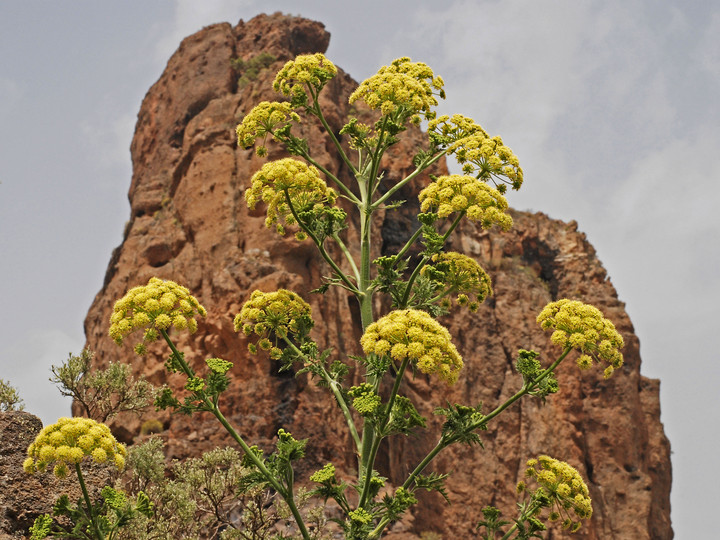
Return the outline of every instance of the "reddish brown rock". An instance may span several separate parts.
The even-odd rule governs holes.
[[[104,283],[88,314],[85,325],[88,347],[95,351],[98,366],[122,360],[157,384],[180,385],[180,378],[166,376],[162,361],[168,353],[158,343],[145,358],[135,357],[130,344],[119,349],[107,336],[112,304],[130,288],[156,276],[187,285],[210,313],[194,335],[177,334],[177,343],[192,365],[200,370],[205,357],[222,357],[234,362],[232,387],[221,398],[226,416],[248,440],[269,448],[279,426],[290,430],[297,438],[309,438],[309,452],[301,473],[330,461],[350,472],[355,465],[351,442],[331,396],[306,377],[281,372],[265,355],[248,356],[244,338],[233,331],[232,319],[253,290],[294,289],[312,304],[316,325],[314,336],[322,348],[332,346],[340,357],[359,352],[358,307],[341,289],[332,289],[324,296],[310,295],[327,272],[309,242],[301,243],[265,228],[263,210],[249,211],[242,198],[251,176],[266,161],[235,145],[234,126],[258,101],[278,99],[270,84],[282,63],[299,53],[325,51],[330,37],[321,23],[276,14],[259,16],[246,23],[213,25],[185,39],[143,101],[132,145],[133,175],[129,196],[132,210],[122,245],[115,250]],[[593,519],[575,538],[672,539],[669,514],[670,468],[669,445],[660,423],[658,382],[641,377],[638,341],[629,318],[591,245],[575,226],[537,214],[514,212],[515,226],[509,233],[486,232],[467,222],[453,241],[453,248],[476,258],[492,275],[496,295],[475,314],[444,318],[467,365],[458,383],[451,387],[422,375],[406,381],[403,391],[415,399],[422,413],[431,417],[431,437],[391,439],[379,458],[379,468],[396,486],[435,442],[439,423],[431,411],[449,401],[467,404],[483,403],[487,412],[520,388],[513,364],[518,348],[535,348],[548,363],[557,353],[533,320],[545,304],[557,298],[574,297],[596,305],[616,324],[626,341],[626,366],[606,382],[599,370],[581,373],[570,360],[559,368],[560,392],[541,404],[527,399],[513,406],[482,434],[486,449],[461,447],[449,449],[435,463],[436,471],[454,471],[447,486],[452,506],[429,494],[402,525],[415,534],[434,530],[449,538],[471,538],[482,507],[490,503],[511,512],[515,503],[514,485],[523,475],[525,460],[544,452],[569,462],[587,478],[595,508]],[[144,418],[122,417],[113,424],[117,435],[132,441],[144,419],[159,417],[166,427],[171,456],[193,455],[230,440],[214,419],[201,414],[190,418],[150,412]],[[409,201],[401,212],[379,216],[374,253],[393,252],[418,225],[411,219],[418,206],[414,195],[427,178],[422,178],[400,197]],[[333,129],[338,131],[349,110],[347,97],[357,84],[341,71],[325,90],[322,99]],[[316,122],[306,118],[300,127],[318,161],[347,181],[347,174]],[[423,139],[419,131],[409,130],[405,140],[384,163],[388,179],[399,178],[413,169],[410,156]],[[231,66],[232,58],[248,59],[267,51],[278,60],[240,89]],[[352,250],[358,227],[351,221],[347,234]],[[270,144],[270,159],[284,155]]]

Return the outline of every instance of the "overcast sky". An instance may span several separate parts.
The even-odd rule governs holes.
[[[0,316],[0,376],[18,388],[29,409],[47,424],[69,413],[69,405],[47,381],[51,366],[84,346],[83,319],[103,280],[112,249],[121,242],[124,223],[129,218],[130,142],[142,97],[158,77],[182,38],[211,23],[247,20],[261,12],[281,11],[323,21],[332,35],[328,56],[359,81],[400,55],[426,62],[445,79],[448,98],[439,111],[469,115],[515,150],[526,174],[523,190],[508,197],[514,208],[542,211],[557,219],[576,220],[598,252],[628,310],[641,342],[642,374],[661,379],[662,418],[673,449],[673,524],[677,538],[713,538],[719,495],[714,484],[720,424],[716,395],[720,386],[720,356],[713,337],[720,331],[720,181],[720,3],[713,1],[536,1],[251,1],[66,1],[2,0],[0,10],[0,297],[5,305]]]

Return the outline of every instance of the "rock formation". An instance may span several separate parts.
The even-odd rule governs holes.
[[[298,438],[309,438],[308,457],[302,464],[301,476],[330,460],[350,474],[355,464],[351,444],[330,394],[307,377],[280,372],[265,355],[249,356],[245,339],[233,331],[232,319],[253,290],[293,289],[311,303],[316,323],[314,335],[321,347],[333,347],[339,357],[358,352],[357,306],[340,288],[323,295],[309,294],[328,272],[309,241],[302,243],[264,228],[264,210],[248,211],[242,196],[251,176],[266,160],[236,146],[234,126],[258,101],[278,99],[271,86],[275,72],[296,54],[325,51],[330,37],[321,23],[277,14],[238,23],[212,25],[185,39],[143,101],[132,145],[133,176],[129,194],[131,213],[122,244],[114,251],[102,290],[97,295],[85,322],[87,346],[93,350],[98,368],[112,361],[126,361],[156,384],[178,385],[180,380],[167,376],[162,362],[167,353],[159,343],[144,358],[133,355],[131,344],[120,348],[107,337],[112,304],[134,285],[145,284],[151,276],[174,280],[188,287],[210,313],[193,336],[179,332],[176,342],[192,365],[200,369],[207,356],[233,360],[233,383],[221,400],[226,416],[248,440],[269,448],[279,427],[287,428]],[[671,476],[669,444],[660,421],[659,382],[640,376],[639,343],[625,309],[589,242],[573,223],[564,223],[540,214],[513,212],[515,227],[510,232],[484,231],[467,221],[454,238],[452,248],[476,258],[492,276],[496,294],[473,316],[462,315],[443,318],[467,364],[457,384],[451,387],[420,374],[406,380],[402,391],[414,398],[436,434],[440,422],[431,412],[448,401],[469,404],[484,403],[486,412],[516,391],[520,381],[512,366],[518,348],[535,348],[546,361],[558,354],[534,320],[545,303],[563,297],[579,298],[600,308],[624,336],[626,365],[607,382],[599,369],[581,373],[571,360],[559,369],[560,392],[542,404],[529,399],[516,403],[483,433],[485,448],[453,447],[440,456],[434,468],[452,472],[448,485],[450,505],[432,493],[413,510],[412,534],[435,530],[446,538],[471,538],[482,507],[490,503],[512,513],[515,503],[514,484],[522,477],[526,459],[546,452],[578,467],[590,486],[596,514],[575,538],[672,539],[669,514]],[[149,411],[143,418],[122,417],[113,424],[117,436],[130,443],[144,420],[157,417],[164,423],[171,456],[184,457],[230,441],[215,420],[201,415],[190,418]],[[380,472],[396,485],[435,442],[433,437],[392,439],[379,458]],[[401,195],[408,210],[379,217],[375,254],[394,251],[418,225],[410,217],[417,211],[416,193],[427,177]],[[342,71],[321,94],[331,127],[338,132],[350,109],[346,99],[357,84]],[[306,118],[300,126],[318,161],[346,180],[348,176],[316,122]],[[422,142],[421,132],[410,130],[401,146],[383,164],[389,182],[412,170],[412,150]],[[276,58],[269,68],[242,79],[233,68],[232,59],[250,60],[265,52]],[[269,144],[270,159],[284,156],[278,147]],[[351,242],[358,231],[353,222],[347,232]]]

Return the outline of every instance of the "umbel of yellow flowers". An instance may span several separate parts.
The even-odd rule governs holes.
[[[553,522],[563,517],[563,526],[575,532],[580,528],[582,519],[586,519],[592,517],[592,506],[588,488],[579,472],[569,464],[542,454],[536,459],[528,460],[525,475],[528,479],[533,479],[538,485],[538,491],[542,489],[542,494],[549,498],[551,511],[549,518]],[[527,488],[522,481],[518,486],[518,491],[522,492]],[[574,515],[570,514],[571,509]]]
[[[479,221],[482,227],[488,229],[497,224],[504,230],[509,230],[513,223],[512,218],[505,212],[508,208],[507,200],[497,189],[493,188],[471,176],[464,175],[450,175],[439,177],[420,192],[419,197],[422,212],[435,210],[440,218],[444,218],[456,212],[464,212],[470,221]]]
[[[268,350],[272,358],[278,358],[281,354],[281,349],[273,345],[270,338],[279,339],[294,337],[298,334],[302,325],[309,327],[313,325],[310,305],[294,292],[282,288],[277,291],[266,293],[258,290],[254,291],[234,319],[234,327],[237,332],[242,332],[249,337],[252,333],[260,337],[258,344],[262,350]],[[252,354],[257,353],[257,346],[251,342],[247,347]]]
[[[178,330],[188,329],[193,334],[197,328],[196,314],[205,317],[207,313],[204,307],[200,305],[196,298],[190,294],[188,289],[174,282],[153,277],[149,281],[147,285],[134,287],[115,303],[110,326],[109,335],[118,345],[122,344],[124,337],[136,330],[145,329],[143,341],[134,347],[137,354],[145,354],[145,344],[156,340],[159,336],[158,331],[165,331],[172,327]]]
[[[51,464],[55,464],[53,472],[57,477],[62,478],[66,476],[68,471],[67,466],[78,464],[86,457],[91,457],[96,463],[112,463],[120,470],[124,469],[126,452],[125,446],[119,443],[112,434],[108,426],[88,418],[60,418],[56,423],[43,428],[37,436],[35,440],[28,448],[28,457],[23,464],[24,470],[29,473],[45,470]]]
[[[286,158],[267,163],[257,172],[253,176],[251,180],[251,187],[244,193],[249,209],[253,209],[260,200],[267,205],[266,227],[270,227],[274,225],[280,234],[284,234],[284,228],[281,222],[294,226],[297,222],[287,202],[287,198],[296,212],[304,211],[318,205],[332,205],[337,198],[337,193],[326,185],[319,175],[319,171],[313,166],[309,166],[303,162],[292,158]]]
[[[453,291],[456,295],[456,301],[459,306],[467,305],[471,312],[476,312],[487,297],[493,294],[490,275],[473,259],[463,254],[455,252],[442,252],[431,257],[434,270],[442,272],[442,279],[447,292]],[[422,275],[430,274],[428,265],[421,270]]]
[[[451,384],[456,382],[464,363],[452,341],[449,332],[426,312],[420,310],[408,309],[393,311],[368,326],[360,342],[366,354],[387,355],[400,363],[408,357],[420,371],[427,374],[437,373],[441,378]]]
[[[620,350],[624,345],[624,341],[612,322],[604,317],[601,311],[593,306],[577,301],[563,299],[548,304],[537,317],[537,321],[543,329],[554,331],[551,337],[552,342],[563,347],[579,350],[581,354],[577,361],[578,365],[581,369],[589,369],[593,364],[593,358],[610,364],[605,368],[604,375],[606,379],[612,376],[614,370],[622,366],[624,361]]]
[[[441,77],[435,76],[431,68],[420,62],[413,62],[406,56],[393,61],[389,66],[384,66],[374,75],[362,82],[348,100],[351,104],[358,100],[363,100],[372,109],[380,109],[383,115],[392,116],[411,116],[411,122],[418,124],[421,120],[421,115],[427,119],[435,118],[435,114],[432,108],[438,104],[436,96],[444,98],[443,81]]]

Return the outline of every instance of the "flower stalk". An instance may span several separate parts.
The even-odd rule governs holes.
[[[317,293],[336,285],[352,294],[359,303],[362,357],[349,356],[346,351],[321,350],[312,338],[314,325],[310,304],[291,290],[254,291],[234,319],[235,330],[246,335],[250,354],[264,351],[285,370],[298,365],[297,373],[309,373],[329,388],[344,418],[358,458],[357,482],[351,486],[360,494],[354,510],[344,492],[349,486],[336,478],[334,465],[329,464],[309,478],[320,486],[312,493],[334,499],[345,514],[342,524],[347,539],[380,538],[385,528],[417,501],[413,493],[419,487],[445,493],[444,474],[422,474],[438,454],[454,443],[482,444],[479,431],[523,396],[544,397],[558,390],[554,371],[573,349],[581,352],[579,366],[587,369],[595,360],[606,362],[605,377],[622,366],[622,338],[596,308],[565,299],[549,304],[536,320],[543,329],[554,331],[550,341],[562,347],[562,354],[544,369],[533,351],[520,351],[517,367],[523,381],[521,389],[485,416],[478,408],[454,404],[437,412],[448,417],[438,441],[394,493],[378,497],[383,480],[373,468],[382,443],[389,435],[413,433],[426,422],[400,390],[408,367],[452,385],[458,380],[464,364],[448,330],[434,318],[447,312],[453,303],[474,313],[492,290],[490,276],[470,256],[444,251],[449,239],[464,219],[506,230],[513,226],[505,193],[508,185],[518,190],[524,177],[517,158],[499,137],[492,137],[470,119],[460,115],[437,117],[434,109],[444,96],[444,83],[427,65],[400,57],[358,86],[348,102],[362,101],[377,117],[373,125],[364,125],[353,117],[336,135],[320,107],[319,95],[338,70],[320,53],[299,56],[280,69],[273,85],[288,101],[260,103],[237,126],[238,145],[248,149],[259,141],[258,155],[266,155],[265,141],[269,137],[285,146],[293,157],[266,163],[252,178],[245,195],[249,207],[266,206],[266,225],[284,236],[290,228],[299,242],[310,238],[331,271]],[[248,462],[285,501],[303,539],[312,538],[295,495],[295,473],[292,462],[303,457],[305,445],[280,428],[276,451],[267,461],[237,433],[218,407],[219,394],[231,384],[227,373],[232,364],[219,358],[206,360],[210,374],[200,379],[168,336],[170,328],[194,332],[205,310],[182,286],[154,278],[146,286],[133,288],[115,305],[110,334],[119,345],[133,330],[144,329],[143,340],[134,350],[143,355],[147,344],[162,336],[172,353],[168,369],[186,374],[189,396],[183,405],[171,394],[164,393],[165,404],[187,412],[210,411],[244,452]],[[435,176],[418,194],[420,226],[397,253],[371,260],[374,213],[403,204],[389,202],[399,191],[445,157],[454,155],[465,174]],[[382,158],[408,127],[428,120],[428,145],[417,150],[414,170],[393,185],[383,185]],[[357,190],[341,183],[339,174],[312,157],[307,142],[291,132],[301,120],[299,112],[316,117],[326,131],[341,163],[356,178]],[[340,196],[355,206],[359,261],[339,235],[347,226],[347,212],[336,204]],[[503,539],[517,533],[522,522],[532,520],[549,499],[536,494]],[[534,473],[538,483],[551,491],[550,473],[569,474],[567,468],[541,456],[543,471]],[[375,293],[389,293],[394,309],[375,318]],[[348,360],[355,361],[356,373],[365,381],[348,389],[342,382],[351,370]],[[425,247],[419,262],[409,269],[408,251],[421,240]],[[380,393],[382,382],[394,374],[392,388],[384,400]],[[333,242],[346,259],[335,261],[326,247]],[[579,520],[589,516],[587,498],[576,513]],[[555,503],[563,503],[567,487],[557,488]],[[347,146],[358,152],[355,164],[344,150]],[[362,430],[356,422],[358,413],[362,418]],[[329,188],[322,176],[341,192]]]

